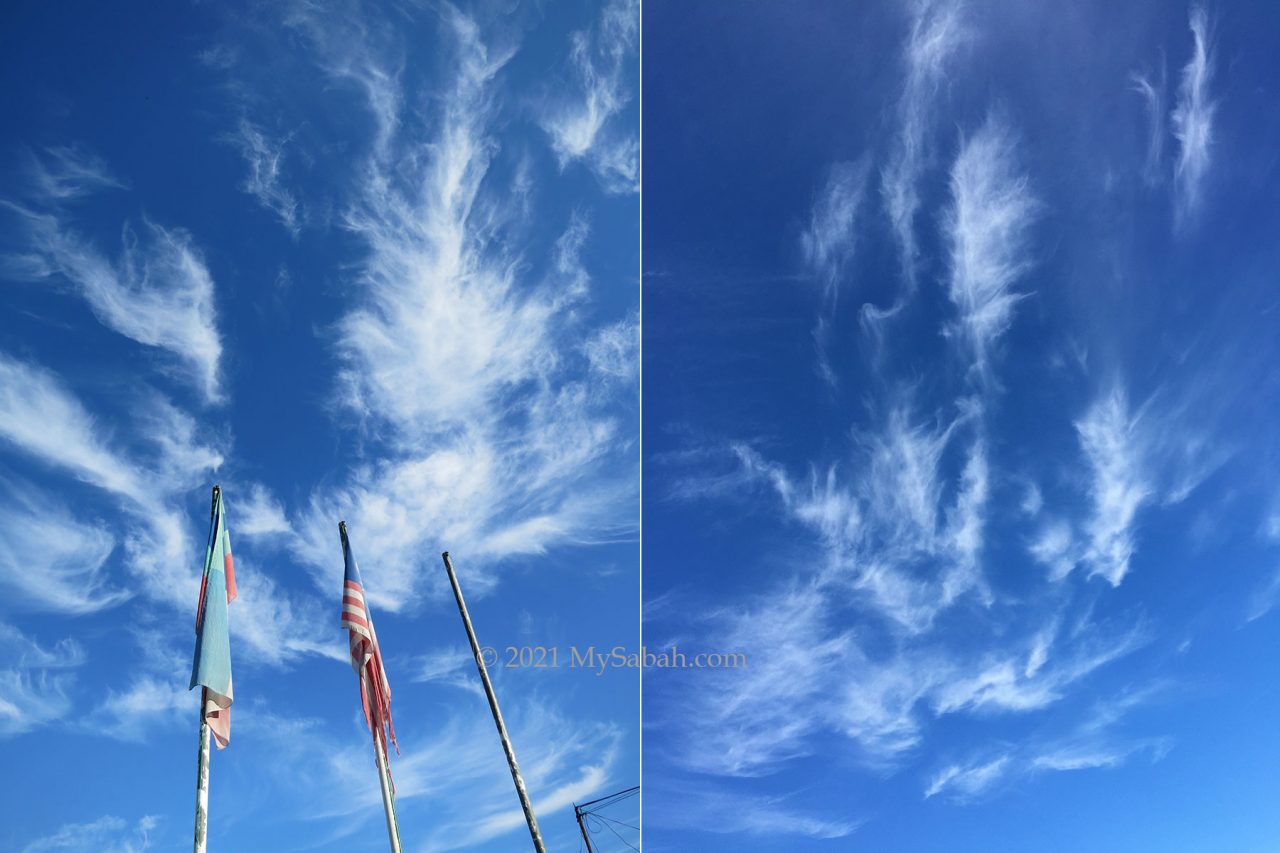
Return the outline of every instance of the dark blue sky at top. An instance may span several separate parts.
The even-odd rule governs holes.
[[[1269,723],[1277,692],[1275,592],[1276,349],[1277,71],[1270,50],[1280,19],[1268,4],[1208,4],[1212,143],[1197,205],[1183,217],[1172,114],[1193,43],[1187,4],[1079,4],[1053,10],[1033,4],[754,3],[751,16],[723,4],[646,3],[644,14],[644,567],[647,644],[745,651],[755,673],[647,673],[645,691],[646,840],[653,850],[1036,849],[1268,849],[1280,832],[1265,805],[1274,796],[1277,743]],[[865,457],[902,407],[926,431],[954,426],[936,463],[936,517],[941,525],[960,497],[968,449],[984,441],[989,472],[978,563],[994,600],[963,594],[919,634],[896,625],[824,567],[844,557],[802,515],[833,469],[837,494],[858,500],[865,519],[882,469],[868,469]],[[990,383],[974,378],[951,297],[951,169],[964,142],[1000,127],[1033,202],[1009,325],[990,350]],[[1080,564],[1058,582],[1028,551],[1053,524],[1088,531],[1096,476],[1084,455],[1080,427],[1117,386],[1128,400],[1128,429],[1120,432],[1146,492],[1128,529],[1137,545],[1118,586]],[[919,176],[917,287],[909,291],[881,188],[898,143],[911,22],[956,9],[962,32],[926,112],[928,154]],[[833,164],[845,162],[866,175],[833,308],[802,247]],[[1039,682],[1021,674],[1026,637],[1056,624],[1048,659],[1078,663],[1130,626],[1132,644],[1052,686],[1053,699],[1029,701]],[[895,678],[902,691],[886,691],[918,739],[887,757],[846,716]],[[1159,82],[1162,65],[1161,155],[1147,173],[1150,122],[1132,75]],[[943,711],[957,684],[1009,676],[1032,707],[1018,709],[997,688]],[[867,572],[884,547],[882,523],[840,571]],[[887,309],[906,292],[906,309],[881,325],[880,345],[862,320],[864,304]],[[779,754],[754,763],[715,757],[784,741]],[[818,320],[824,318],[834,386],[820,374]],[[800,676],[790,662],[824,641],[843,647],[811,650],[818,669]],[[790,608],[816,587],[821,606]],[[778,475],[793,488],[792,504],[779,498]],[[982,416],[956,421],[975,398]],[[934,564],[908,567],[927,582]],[[1022,508],[1034,486],[1036,511]]]
[[[213,756],[210,837],[227,849],[381,849],[385,842],[376,777],[338,617],[342,564],[335,524],[344,516],[368,586],[393,692],[392,709],[403,755],[392,760],[406,849],[507,850],[520,836],[519,810],[438,555],[451,550],[483,644],[634,648],[638,629],[636,537],[637,73],[634,5],[463,5],[296,4],[9,7],[0,28],[4,166],[0,169],[4,434],[0,447],[5,550],[0,632],[6,651],[0,753],[16,772],[0,805],[5,849],[171,849],[190,837],[197,700],[187,692],[199,557],[211,484],[222,482],[242,597],[230,609],[236,694],[231,747]],[[638,778],[637,673],[504,670],[493,673],[546,837],[557,847],[574,843],[572,804],[633,785]],[[218,394],[205,393],[183,348],[141,340],[164,322],[111,317],[89,293],[119,297],[135,319],[144,296],[216,333]],[[466,175],[449,205],[436,200],[448,165]],[[197,272],[166,267],[166,245],[185,246]],[[205,273],[211,312],[185,310]],[[40,420],[67,407],[83,415],[72,429]],[[97,258],[100,289],[67,265]],[[377,96],[391,97],[393,119],[380,137]],[[475,335],[518,317],[492,346]],[[56,575],[84,593],[76,602],[49,583]],[[42,176],[75,190],[59,199]],[[380,370],[408,377],[378,386]],[[389,347],[366,348],[383,331]]]

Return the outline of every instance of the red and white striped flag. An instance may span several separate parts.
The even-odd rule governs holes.
[[[348,541],[345,525],[340,526],[345,566],[342,615],[341,625],[349,631],[351,662],[359,677],[360,693],[366,722],[374,733],[385,762],[388,739],[399,753],[390,712],[391,693],[359,570]]]

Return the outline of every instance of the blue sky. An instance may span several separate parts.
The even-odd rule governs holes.
[[[231,747],[212,756],[210,838],[218,849],[385,850],[377,777],[339,622],[342,563],[336,524],[345,517],[368,590],[393,691],[392,707],[402,754],[392,759],[405,849],[502,851],[528,840],[438,554],[452,552],[483,644],[635,646],[638,632],[638,5],[615,3],[178,4],[146,9],[10,5],[2,35],[0,270],[6,308],[0,323],[0,757],[9,774],[0,806],[0,848],[16,850],[178,850],[191,837],[198,700],[186,690],[210,485],[222,483],[240,588],[230,613],[236,693]],[[638,782],[638,673],[508,670],[494,678],[545,836],[556,850],[577,843],[571,805]]]
[[[646,644],[745,653],[746,669],[645,673],[645,839],[649,850],[1273,850],[1280,833],[1276,810],[1280,536],[1275,419],[1278,410],[1277,177],[1280,14],[1272,4],[929,2],[752,4],[749,17],[723,4],[650,1],[644,5],[644,627]]]

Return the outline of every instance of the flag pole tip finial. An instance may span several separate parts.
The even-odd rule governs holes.
[[[443,553],[442,551],[442,558],[447,558],[449,557],[449,553],[448,551],[444,551]]]

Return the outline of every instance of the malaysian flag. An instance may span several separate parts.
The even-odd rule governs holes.
[[[203,686],[202,704],[204,717],[213,735],[218,749],[226,748],[230,738],[230,710],[233,700],[228,622],[228,605],[236,596],[236,584],[229,535],[226,529],[220,489],[215,486],[209,538],[206,553],[196,620],[196,643],[190,689],[199,685]]]
[[[360,692],[365,717],[385,761],[387,740],[398,749],[390,712],[390,690],[358,566],[350,548],[345,522],[339,524],[345,567],[341,626],[349,630],[351,662],[359,677]]]

